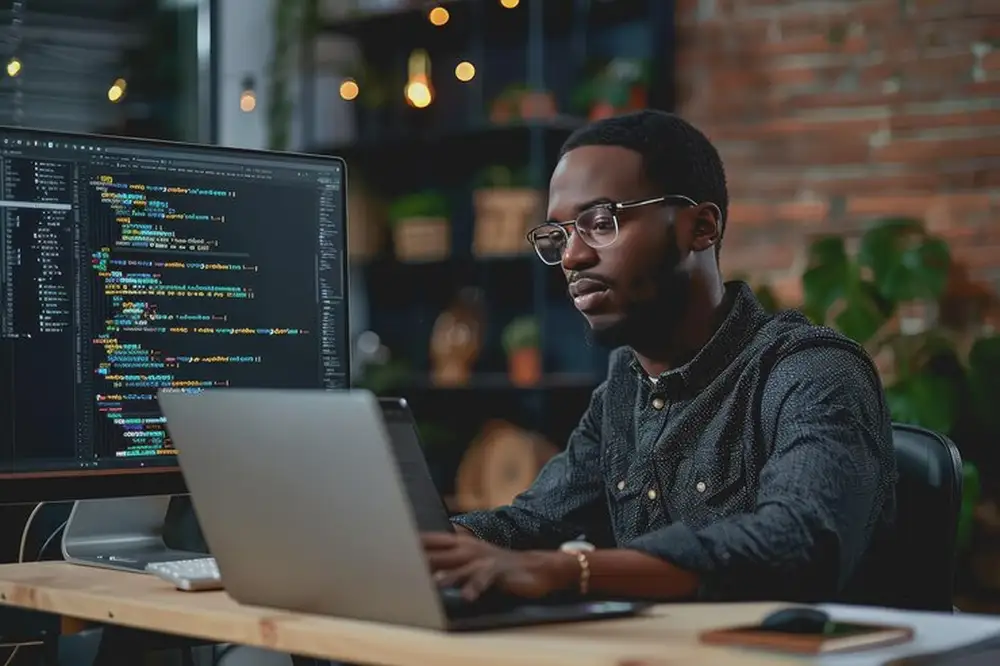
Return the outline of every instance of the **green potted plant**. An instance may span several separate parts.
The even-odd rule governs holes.
[[[608,60],[595,69],[574,92],[572,101],[575,111],[586,115],[592,122],[624,112],[645,108],[648,104],[648,93],[650,78],[650,67],[647,61],[640,59],[619,57]]]
[[[810,246],[807,269],[802,278],[805,312],[814,322],[828,324],[864,345],[879,363],[893,420],[918,425],[949,435],[963,449],[965,484],[959,535],[963,547],[969,544],[974,508],[980,501],[979,467],[1000,468],[996,445],[1000,438],[1000,413],[993,404],[1000,390],[1000,336],[979,330],[983,313],[976,308],[967,321],[939,321],[938,312],[965,310],[951,301],[961,297],[947,290],[953,267],[947,243],[927,231],[918,219],[891,218],[878,221],[862,234],[856,252],[850,253],[843,237],[821,237]]]
[[[431,261],[442,260],[450,254],[450,208],[447,199],[439,192],[431,189],[403,196],[393,201],[388,210],[388,218],[391,226],[396,257],[401,261]]]
[[[504,329],[502,335],[502,343],[508,360],[508,372],[511,383],[517,386],[535,386],[541,381],[542,371],[541,337],[539,326],[536,319],[531,316],[523,316],[513,319]]]

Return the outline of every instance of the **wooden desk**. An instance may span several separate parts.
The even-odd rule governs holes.
[[[226,643],[234,643],[324,659],[395,666],[515,666],[673,666],[696,663],[702,666],[755,666],[775,663],[775,656],[699,645],[696,633],[704,629],[756,621],[776,606],[772,604],[660,605],[647,617],[455,635],[362,622],[305,615],[237,605],[223,592],[184,593],[151,576],[76,566],[57,562],[0,565],[0,603],[72,618]]]

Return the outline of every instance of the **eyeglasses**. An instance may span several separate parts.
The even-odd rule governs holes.
[[[666,195],[658,197],[617,203],[611,202],[597,204],[581,212],[575,220],[564,222],[547,222],[530,230],[527,235],[527,240],[532,244],[541,260],[548,265],[560,265],[573,230],[590,247],[598,249],[610,246],[617,240],[619,228],[618,215],[621,211],[653,205],[677,202],[687,206],[696,206],[700,204],[685,195]]]

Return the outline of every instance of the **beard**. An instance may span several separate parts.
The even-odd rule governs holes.
[[[654,275],[650,297],[632,302],[623,316],[614,323],[596,328],[587,324],[587,337],[589,344],[607,348],[627,346],[637,349],[662,344],[663,340],[671,336],[679,325],[687,308],[690,295],[691,275],[681,265],[681,259],[676,240],[672,239],[665,257]]]

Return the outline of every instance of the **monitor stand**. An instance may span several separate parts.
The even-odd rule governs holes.
[[[143,573],[148,563],[207,557],[204,553],[173,550],[166,545],[163,536],[165,520],[172,495],[76,501],[65,526],[62,542],[64,560],[69,563]]]

